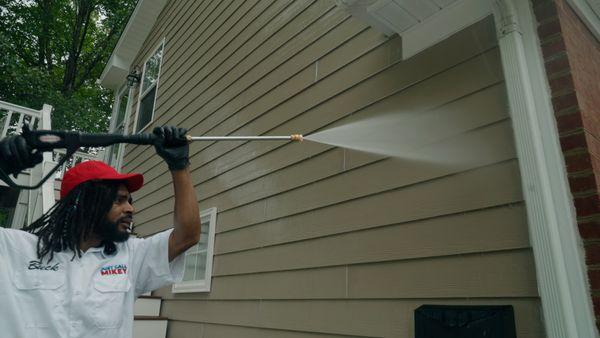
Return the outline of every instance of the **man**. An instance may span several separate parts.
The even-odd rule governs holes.
[[[133,303],[139,295],[171,283],[179,282],[183,274],[183,253],[198,242],[200,234],[200,222],[197,202],[188,167],[188,146],[184,137],[187,130],[171,127],[157,127],[154,131],[160,141],[155,146],[157,152],[167,163],[172,176],[175,195],[174,228],[145,239],[129,238],[134,210],[130,193],[142,188],[143,178],[141,174],[121,174],[102,162],[92,161],[80,163],[65,173],[61,188],[61,198],[52,209],[24,230],[0,229],[0,336],[13,338],[39,337],[132,337]],[[0,140],[0,169],[7,173],[16,173],[39,162],[40,156],[29,148],[19,135]]]

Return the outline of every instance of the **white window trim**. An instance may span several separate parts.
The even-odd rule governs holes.
[[[114,97],[113,106],[110,124],[109,131],[111,133],[115,131],[116,127],[116,121],[118,114],[118,108],[120,104],[120,98],[123,94],[127,88],[127,87],[126,83],[114,91]]]
[[[172,285],[172,293],[181,293],[204,292],[210,292],[212,276],[212,269],[214,249],[214,243],[216,224],[217,207],[212,207],[214,208],[207,209],[200,212],[200,219],[209,219],[209,226],[207,246],[207,259],[204,280],[186,281]]]
[[[600,4],[596,4],[592,2],[594,0],[566,0],[569,4],[585,24],[595,37],[600,42]]]
[[[156,105],[156,100],[158,96],[158,89],[162,67],[163,62],[165,53],[165,42],[166,38],[163,38],[148,56],[144,61],[143,66],[141,77],[140,87],[140,92],[138,96],[135,119],[133,129],[133,133],[140,133],[144,131],[151,125],[154,120],[154,116]],[[144,76],[146,69],[146,65],[148,61],[161,47],[162,49],[162,54],[159,66],[157,79],[154,85],[149,87],[143,92],[141,92],[142,88],[143,88]],[[140,104],[143,97],[146,94],[154,87],[156,87],[156,90],[153,104],[152,115],[150,121],[137,132],[137,125],[139,117],[140,109]]]
[[[118,113],[121,102],[121,98],[125,93],[125,91],[128,91],[127,95],[128,99],[126,103],[126,109],[124,115],[124,122],[123,120],[124,127],[123,134],[126,135],[128,134],[128,130],[127,126],[129,125],[131,116],[131,105],[129,101],[132,97],[133,89],[132,87],[128,87],[125,82],[119,89],[115,90],[115,97],[113,105],[113,110],[109,130],[110,133],[114,133],[116,130]],[[124,150],[125,144],[114,144],[113,147],[120,147],[119,157],[118,157],[114,167],[117,171],[121,171],[122,167],[122,162],[124,155]],[[105,155],[104,161],[109,164],[111,160],[111,152],[107,151]]]

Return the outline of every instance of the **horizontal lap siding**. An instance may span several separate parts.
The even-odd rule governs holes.
[[[169,337],[413,337],[413,310],[421,304],[513,304],[519,337],[543,337],[534,265],[528,239],[527,224],[500,60],[492,19],[488,18],[408,60],[400,61],[401,41],[398,37],[387,38],[338,9],[333,0],[303,1],[169,1],[136,61],[140,65],[164,36],[165,49],[153,125],[174,124],[188,128],[193,135],[244,135],[310,133],[387,112],[425,111],[460,126],[465,132],[437,147],[424,148],[421,152],[433,155],[452,152],[453,158],[466,159],[455,166],[390,158],[316,143],[198,142],[190,144],[192,177],[202,209],[218,208],[212,292],[172,295],[167,287],[156,292],[165,298],[162,314],[170,317]],[[172,223],[173,192],[167,168],[151,147],[126,146],[125,170],[145,173],[145,188],[135,193],[136,231],[145,236],[165,229]]]
[[[212,301],[178,300],[163,302],[162,313],[173,320],[221,325],[231,325],[255,328],[268,328],[274,331],[269,337],[279,337],[276,330],[285,330],[334,335],[344,335],[364,337],[414,337],[413,310],[425,303],[432,303],[432,299],[404,299],[400,300],[289,300]],[[473,299],[473,298],[462,300],[434,300],[438,304],[458,304],[479,305],[512,304],[517,318],[517,336],[521,338],[536,338],[542,336],[541,332],[539,304],[532,298],[513,298],[508,301],[491,298]],[[243,332],[236,337],[247,337]]]

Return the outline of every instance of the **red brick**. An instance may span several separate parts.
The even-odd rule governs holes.
[[[589,153],[583,153],[581,154],[576,154],[565,156],[565,160],[568,173],[572,173],[581,171],[586,170],[593,170]]]
[[[590,191],[596,191],[597,187],[595,174],[590,173],[590,174],[586,176],[572,177],[569,178],[569,184],[572,192],[574,193]]]
[[[583,221],[579,222],[578,226],[581,237],[585,239],[600,239],[600,224],[598,221],[594,220],[589,220],[591,221]]]
[[[590,285],[593,290],[597,290],[600,289],[600,271],[598,270],[588,270],[588,276],[590,283]]]
[[[586,257],[586,261],[588,265],[592,264],[596,264],[600,263],[600,244],[598,243],[592,243],[594,244],[589,244],[585,246]]]
[[[535,7],[541,6],[545,4],[546,3],[552,3],[555,1],[553,0],[531,0],[532,6]]]
[[[579,112],[575,112],[570,114],[557,117],[557,125],[559,133],[571,131],[578,129],[583,127],[583,122],[581,116]]]
[[[597,156],[589,152],[589,148],[588,147],[588,152],[590,155],[590,161],[592,164],[592,169],[594,172],[594,176],[595,174],[597,178],[598,177],[598,173],[600,173],[600,158]]]
[[[586,139],[588,151],[592,157],[600,158],[600,140],[598,140],[598,138],[594,136],[586,130],[585,135],[586,135]],[[600,171],[600,166],[599,169]]]
[[[556,20],[550,21],[540,25],[538,28],[538,33],[540,40],[544,40],[546,38],[550,36],[555,35],[561,32],[561,28],[558,19]]]
[[[543,44],[542,47],[543,54],[545,59],[548,59],[554,56],[559,53],[564,52],[565,52],[566,48],[563,40],[561,39],[557,39],[557,40]]]
[[[550,87],[552,92],[557,92],[574,89],[574,85],[573,80],[571,74],[566,74],[562,76],[549,81]]]
[[[577,106],[578,102],[577,97],[575,92],[571,92],[571,93],[566,94],[555,97],[552,98],[552,103],[555,110],[555,112],[557,112],[565,109],[568,108]]]
[[[560,142],[562,150],[566,152],[572,150],[580,148],[587,148],[587,143],[585,135],[583,130],[575,134],[560,137]]]
[[[592,299],[594,311],[596,313],[600,313],[600,297],[598,296],[592,296]]]
[[[556,5],[552,2],[545,2],[547,3],[542,3],[535,7],[534,9],[535,15],[538,21],[542,21],[553,17],[557,17],[557,12]]]
[[[598,195],[590,195],[592,196],[574,198],[574,202],[578,217],[584,217],[593,215],[598,213],[600,209],[599,204]],[[600,245],[598,251],[598,256],[599,260],[598,263],[600,263]]]
[[[565,71],[570,70],[569,60],[568,59],[565,54],[565,56],[560,58],[554,59],[545,63],[545,65],[546,71],[548,75],[552,75],[556,73]]]

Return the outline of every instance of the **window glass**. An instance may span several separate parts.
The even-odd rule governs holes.
[[[155,96],[156,92],[156,85],[140,100],[140,106],[138,114],[137,128],[136,132],[138,132],[144,128],[147,124],[151,122],[153,113]]]
[[[208,235],[210,227],[210,218],[208,216],[202,220],[201,229],[201,237],[199,242],[194,246],[186,251],[185,256],[185,267],[183,281],[189,281],[204,280],[206,275],[208,240]]]
[[[161,44],[157,50],[145,61],[142,79],[142,84],[140,90],[140,99],[135,133],[144,129],[153,119],[154,107],[154,103],[157,89],[157,83],[160,71],[164,44]]]
[[[162,54],[163,49],[161,45],[154,55],[153,55],[146,61],[145,66],[143,78],[142,93],[145,93],[147,89],[154,85],[158,79]]]

